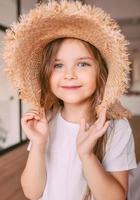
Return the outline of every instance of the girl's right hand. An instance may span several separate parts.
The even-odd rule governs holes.
[[[45,113],[39,113],[39,111],[34,109],[29,109],[23,116],[21,119],[21,124],[24,131],[27,137],[32,143],[40,146],[44,145],[44,147],[47,143],[48,142],[49,128],[48,122],[45,116]]]

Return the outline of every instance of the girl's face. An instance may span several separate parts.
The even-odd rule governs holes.
[[[72,39],[68,38],[70,39],[65,39],[61,45],[57,54],[55,60],[53,67],[53,71],[50,78],[51,91],[60,99],[65,103],[74,104],[79,104],[83,102],[88,101],[90,96],[93,94],[96,89],[97,66],[97,65],[94,57],[90,55],[89,51],[87,49],[81,41],[77,39]]]

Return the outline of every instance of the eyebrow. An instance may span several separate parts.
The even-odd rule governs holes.
[[[91,57],[81,57],[76,60],[82,60],[86,59],[95,60]],[[55,61],[61,61],[61,59],[55,59]]]

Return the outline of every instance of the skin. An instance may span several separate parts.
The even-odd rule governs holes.
[[[50,79],[51,89],[54,94],[64,102],[64,108],[62,112],[62,116],[67,120],[76,123],[80,123],[80,118],[85,117],[86,119],[87,113],[86,115],[89,105],[89,97],[95,92],[96,88],[97,66],[94,57],[91,56],[83,44],[80,40],[72,39],[66,39],[62,44],[60,48],[56,57],[56,61],[54,65],[54,69]],[[69,85],[78,85],[82,86],[82,87],[76,90],[67,90],[61,87],[63,86],[67,86]],[[81,58],[85,58],[86,57],[90,57],[90,59],[79,59]],[[75,113],[74,115],[73,117],[73,113]]]
[[[97,121],[86,131],[85,129],[85,125],[87,121],[86,115],[89,105],[89,97],[95,92],[96,88],[97,67],[94,57],[91,58],[91,56],[85,47],[80,40],[74,39],[66,39],[62,44],[57,54],[53,72],[50,81],[52,90],[54,94],[64,102],[64,108],[61,113],[64,119],[71,122],[76,123],[80,123],[80,128],[78,133],[76,145],[77,145],[77,151],[81,160],[83,165],[83,169],[89,186],[95,198],[99,200],[103,198],[107,199],[116,200],[114,199],[124,200],[126,196],[127,192],[128,182],[128,171],[112,172],[106,172],[95,155],[91,152],[96,143],[99,137],[101,137],[106,131],[108,127],[109,123],[106,119],[106,109],[101,113]],[[66,85],[81,85],[81,88],[77,90],[66,90],[60,87]],[[89,57],[92,59],[86,59],[78,60],[82,57]],[[83,64],[83,62],[87,62],[90,66]],[[110,192],[108,195],[108,188],[110,188]]]
[[[92,153],[92,149],[95,145],[97,141],[106,131],[108,127],[110,121],[106,121],[106,110],[104,110],[96,121],[87,131],[85,128],[85,122],[86,122],[84,118],[80,120],[80,127],[77,138],[76,142],[77,146],[77,151],[81,160],[83,168],[83,170],[89,186],[95,199],[100,200],[104,199],[111,200],[125,200],[127,195],[128,185],[128,171],[109,172],[105,171],[103,167],[94,153]]]
[[[92,150],[98,140],[107,130],[109,123],[106,119],[106,109],[102,112],[96,122],[86,131],[85,126],[87,121],[88,123],[87,114],[89,107],[89,99],[96,89],[97,65],[95,59],[89,53],[81,41],[77,39],[66,39],[62,44],[57,54],[53,72],[50,78],[51,89],[54,94],[64,102],[64,108],[61,112],[61,114],[65,120],[74,123],[79,123],[80,127],[77,136],[76,142],[77,152],[81,161],[85,177],[95,199],[100,200],[104,199],[109,200],[125,200],[128,186],[128,171],[106,172],[96,156],[92,152]],[[48,141],[49,133],[49,127],[44,114],[39,113],[35,108],[25,113],[21,120],[22,127],[27,136],[32,142],[32,146],[26,166],[21,179],[23,189],[26,196],[31,199],[39,198],[42,195],[47,179],[45,168],[45,146]],[[67,90],[61,86],[80,85],[81,87],[75,90]],[[35,180],[33,185],[31,179]],[[36,166],[33,171],[32,166]],[[90,57],[90,59],[84,58],[86,57]]]

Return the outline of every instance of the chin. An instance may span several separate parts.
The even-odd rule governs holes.
[[[84,99],[80,99],[76,98],[78,99],[74,98],[70,98],[66,97],[68,98],[64,98],[58,97],[64,102],[70,104],[78,104],[86,100]]]

